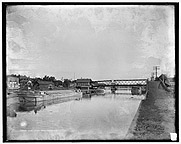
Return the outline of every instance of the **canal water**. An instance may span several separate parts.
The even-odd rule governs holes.
[[[7,121],[8,127],[8,139],[27,140],[66,140],[89,139],[87,140],[95,139],[104,140],[109,139],[113,140],[120,139],[124,139],[127,133],[133,119],[136,113],[140,103],[142,99],[140,96],[136,96],[132,97],[131,95],[127,93],[123,94],[123,93],[112,94],[108,92],[104,95],[100,95],[88,96],[79,100],[64,101],[60,100],[44,103],[39,103],[35,105],[34,103],[17,103],[13,104],[15,111],[16,109],[17,117],[8,117]]]

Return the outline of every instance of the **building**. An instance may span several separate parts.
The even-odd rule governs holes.
[[[16,76],[8,75],[7,78],[7,89],[13,89],[11,90],[15,89],[19,89],[20,87],[19,78]]]
[[[82,92],[89,92],[90,90],[91,87],[92,89],[92,80],[90,79],[77,79],[76,82],[76,87],[77,89],[81,89]]]
[[[85,87],[91,87],[92,85],[92,80],[90,79],[77,79],[76,82],[76,87],[80,88]]]
[[[50,89],[48,90],[54,89],[54,83],[50,81],[39,81],[37,82],[38,86],[38,89],[43,90],[47,90]]]
[[[26,86],[29,80],[30,79],[26,76],[19,76],[19,79],[20,87],[23,88]]]
[[[59,80],[55,80],[54,83],[54,85],[58,87],[62,86],[63,82]]]

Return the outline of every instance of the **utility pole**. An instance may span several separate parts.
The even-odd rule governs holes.
[[[154,72],[152,72],[151,75],[151,81],[155,80],[154,79]]]
[[[161,69],[160,68],[160,66],[155,66],[154,65],[153,70],[155,70],[156,76],[157,79],[157,70]]]

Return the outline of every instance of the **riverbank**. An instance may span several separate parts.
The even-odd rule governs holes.
[[[148,87],[149,85],[149,91],[146,99],[142,101],[140,106],[134,119],[133,120],[127,135],[126,139],[133,140],[170,140],[170,133],[175,133],[175,99],[174,92],[166,92],[159,84],[159,82],[153,81],[148,83]]]

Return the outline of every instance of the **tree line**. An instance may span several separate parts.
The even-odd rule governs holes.
[[[35,85],[40,81],[42,81],[53,82],[55,86],[60,86],[60,85],[67,88],[71,85],[70,84],[75,82],[76,81],[72,81],[69,79],[64,79],[63,81],[61,80],[56,79],[54,76],[50,76],[46,75],[42,78],[40,77],[31,78],[25,75],[21,75],[11,74],[11,76],[14,76],[19,78],[20,82],[21,83],[23,84],[30,80],[31,81],[33,85]]]

